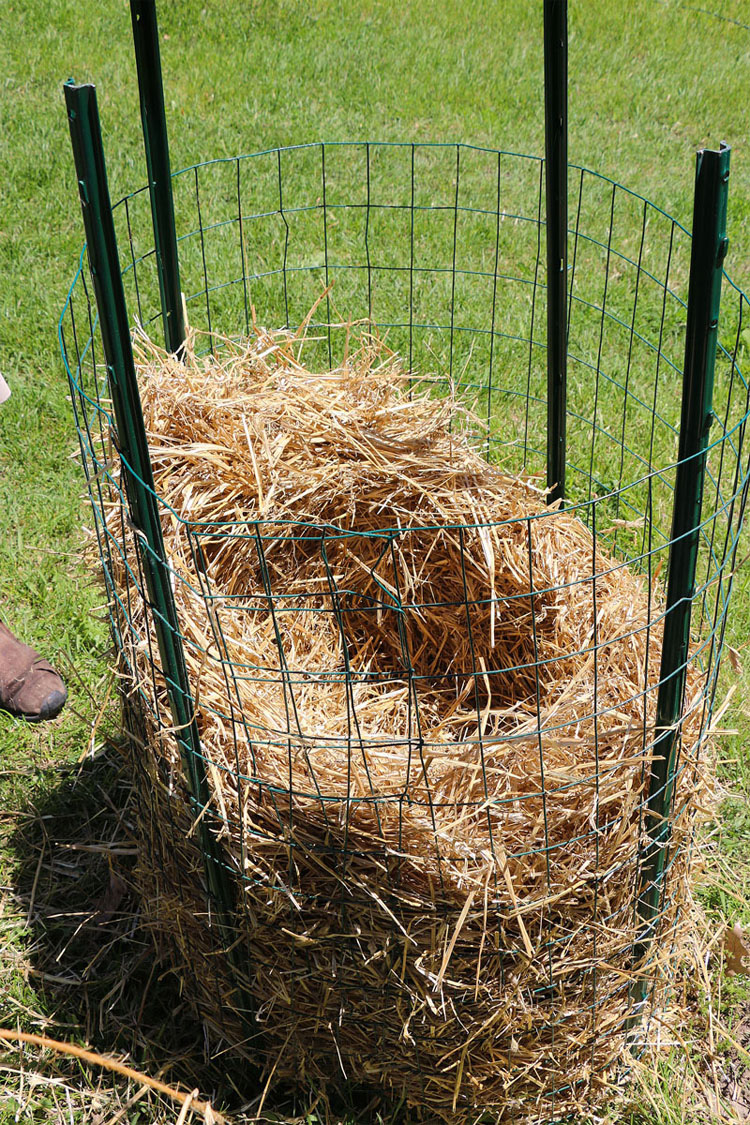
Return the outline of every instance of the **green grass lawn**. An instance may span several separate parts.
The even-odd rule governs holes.
[[[121,800],[115,753],[99,751],[118,719],[110,700],[109,641],[99,588],[82,567],[80,553],[87,516],[71,408],[57,343],[56,324],[78,260],[83,233],[62,93],[65,78],[97,83],[112,197],[140,188],[145,178],[128,5],[108,0],[87,8],[64,0],[11,2],[4,7],[0,45],[0,366],[14,393],[0,412],[0,617],[59,664],[69,683],[71,701],[58,722],[29,728],[0,715],[0,813],[3,939],[1,950],[0,1024],[92,1043],[104,1052],[126,1051],[154,1075],[163,1065],[174,1081],[190,1082],[191,1030],[176,992],[154,992],[149,958],[110,872],[106,849],[132,850],[129,815]],[[160,0],[159,12],[172,167],[308,141],[447,141],[541,156],[544,146],[541,2],[395,3],[391,0],[337,4]],[[639,0],[618,7],[604,0],[570,0],[570,161],[602,173],[655,203],[690,229],[695,149],[732,144],[727,270],[741,289],[750,290],[750,1],[712,0],[711,12],[697,5]],[[29,1050],[0,1057],[0,1123],[15,1121],[171,1121],[177,1114],[130,1083]],[[724,725],[737,731],[724,739],[724,773],[732,790],[713,841],[715,857],[704,898],[714,918],[750,921],[748,677],[727,669],[725,686],[738,685]],[[622,1121],[705,1120],[718,1111],[709,1098],[696,1108],[687,1096],[680,1063],[643,1089]],[[729,629],[730,642],[741,650],[750,624],[750,581],[740,567]],[[78,928],[87,915],[113,907],[108,922],[117,959]],[[742,1021],[749,999],[741,982],[728,984],[719,1004],[728,1022]],[[431,191],[452,190],[453,168],[436,156],[422,174]],[[252,160],[242,172],[260,210],[271,180]],[[361,153],[329,173],[334,184],[362,174]],[[395,222],[372,235],[385,246],[403,244],[404,232]],[[404,169],[384,162],[372,183],[395,184]],[[342,221],[333,243],[345,254],[358,235]],[[317,293],[318,275],[294,297],[303,312]],[[207,196],[218,209],[228,189],[219,173]],[[177,210],[189,222],[189,193],[177,185]],[[534,180],[517,177],[513,190],[531,197]],[[189,278],[200,268],[186,247],[184,269]],[[231,1081],[212,1074],[223,1095],[231,1102]],[[32,946],[44,934],[44,970]],[[259,261],[267,251],[261,238],[251,249]],[[588,221],[607,212],[603,196]],[[304,266],[305,229],[296,232]],[[617,409],[616,394],[601,407]],[[425,252],[436,252],[425,231]],[[503,251],[513,256],[515,234]]]

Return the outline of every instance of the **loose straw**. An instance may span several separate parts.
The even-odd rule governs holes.
[[[136,362],[167,551],[221,849],[237,888],[237,941],[244,955],[230,961],[207,911],[201,859],[192,826],[146,594],[134,587],[136,545],[114,489],[102,513],[119,548],[110,552],[127,708],[143,733],[129,748],[141,802],[143,854],[136,877],[153,932],[175,958],[186,992],[225,1047],[261,1062],[262,1081],[330,1084],[332,1067],[446,1122],[498,1107],[518,1122],[575,1110],[579,1099],[607,1095],[609,1075],[627,1055],[638,884],[663,629],[661,588],[607,550],[572,509],[551,510],[538,479],[510,474],[483,456],[488,436],[462,395],[445,396],[435,379],[415,377],[380,340],[362,334],[336,368],[313,368],[316,340],[258,328],[241,342],[189,334],[183,363],[138,334]],[[663,1003],[691,916],[690,867],[699,853],[687,846],[711,799],[710,748],[700,741],[705,674],[689,665],[667,892],[648,975],[655,1011]],[[262,1016],[263,1042],[250,1041],[238,1009],[238,983]],[[618,540],[631,556],[640,554],[636,528],[621,527]]]

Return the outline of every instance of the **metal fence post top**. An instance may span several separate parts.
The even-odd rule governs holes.
[[[63,83],[63,91],[67,104],[74,98],[80,97],[85,99],[90,91],[95,97],[96,87],[93,83],[77,83],[71,76]]]
[[[724,140],[720,141],[718,149],[712,149],[706,146],[697,150],[697,156],[700,157],[705,153],[713,153],[720,155],[725,152],[731,152],[731,146]]]
[[[722,140],[717,149],[705,147],[696,150],[696,179],[701,173],[704,166],[715,165],[718,169],[719,175],[728,180],[731,151],[731,146]]]
[[[705,147],[701,148],[696,151],[696,175],[700,174],[703,165],[706,160],[710,162],[716,161],[719,167],[720,173],[727,177],[729,173],[729,165],[732,148],[726,141],[721,141],[717,149]]]

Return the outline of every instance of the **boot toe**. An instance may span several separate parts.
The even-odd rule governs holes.
[[[0,623],[0,710],[33,722],[44,721],[57,716],[68,698],[64,682],[53,666],[29,646],[19,641],[1,621]]]
[[[62,691],[55,689],[49,693],[40,706],[38,714],[39,721],[45,721],[56,717],[62,709],[66,701],[67,693],[64,689]]]

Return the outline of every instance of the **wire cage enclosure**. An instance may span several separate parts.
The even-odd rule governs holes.
[[[609,1081],[626,1045],[646,1042],[651,1011],[664,1005],[689,912],[689,871],[699,809],[710,783],[711,733],[736,555],[750,477],[744,443],[750,388],[742,370],[748,300],[725,274],[702,502],[693,524],[695,579],[686,595],[668,596],[684,534],[674,522],[679,466],[702,458],[679,453],[692,240],[685,228],[643,197],[585,168],[571,168],[568,183],[566,506],[545,505],[548,410],[545,160],[466,144],[315,143],[202,163],[172,176],[176,244],[193,352],[184,360],[161,358],[168,379],[141,385],[157,484],[140,473],[113,402],[118,394],[105,315],[100,319],[84,250],[59,326],[116,649],[147,853],[140,865],[147,908],[208,1025],[270,1076],[376,1087],[449,1120],[485,1109],[515,1118],[555,1119]],[[159,469],[177,439],[159,427],[198,372],[217,380],[251,339],[256,359],[278,330],[307,325],[302,360],[308,373],[345,371],[362,332],[384,341],[398,386],[392,405],[410,427],[446,401],[471,413],[455,440],[480,506],[439,519],[429,499],[410,525],[384,508],[367,526],[266,514],[191,516],[190,495]],[[163,332],[163,248],[155,250],[150,191],[143,187],[111,208],[126,306],[153,340]],[[676,603],[690,611],[686,655],[664,673],[665,628]],[[677,687],[680,715],[667,726],[657,718],[666,680]],[[333,639],[324,653],[295,640],[297,628]],[[139,505],[154,505],[164,543],[145,530]],[[263,374],[283,412],[285,388],[272,367]],[[362,379],[384,390],[380,351]],[[306,552],[308,587],[292,582],[293,561]],[[244,649],[245,630],[267,637],[266,648]],[[227,440],[224,452],[239,477],[244,461]],[[490,543],[492,583],[477,578]],[[439,436],[447,441],[458,413],[448,413]],[[210,458],[197,475],[213,486]],[[438,555],[445,570],[423,578]]]

